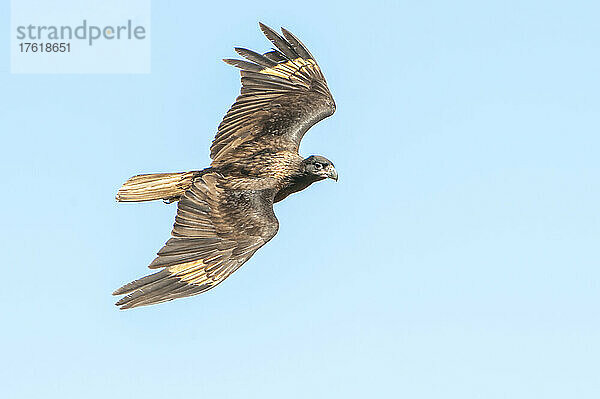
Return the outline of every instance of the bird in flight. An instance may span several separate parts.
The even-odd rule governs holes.
[[[148,267],[161,270],[127,284],[116,290],[113,295],[125,295],[115,304],[123,309],[155,304],[202,293],[216,286],[238,269],[260,248],[276,235],[279,224],[273,209],[274,204],[318,181],[330,178],[337,181],[338,175],[331,161],[322,156],[313,155],[303,159],[298,152],[302,137],[312,126],[335,112],[335,103],[320,68],[306,46],[286,29],[281,29],[283,36],[260,22],[260,29],[276,48],[263,54],[242,48],[235,48],[236,52],[247,60],[225,59],[226,63],[241,69],[241,92],[221,122],[210,150],[212,162],[207,169],[196,171],[137,175],[127,180],[117,193],[118,202],[134,202],[162,200],[168,203],[177,202],[177,212],[171,236]]]

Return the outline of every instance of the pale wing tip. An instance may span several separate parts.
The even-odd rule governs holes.
[[[124,286],[121,287],[113,291],[112,294],[113,296],[122,295],[126,292],[128,291],[124,289],[126,287]]]

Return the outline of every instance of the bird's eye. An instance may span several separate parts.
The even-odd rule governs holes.
[[[319,163],[315,163],[315,165],[314,165],[316,170],[318,170],[322,169],[323,165]]]

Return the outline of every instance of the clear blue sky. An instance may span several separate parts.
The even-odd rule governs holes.
[[[210,2],[153,2],[151,75],[10,75],[7,37],[0,44],[2,211],[2,256],[0,389],[4,398],[365,398],[600,398],[600,182],[600,33],[597,2],[514,1],[339,2],[306,1],[299,2]],[[123,180],[137,173],[179,171],[208,166],[208,149],[217,125],[239,90],[238,73],[219,59],[233,56],[234,44],[266,51],[270,46],[257,27],[259,19],[272,27],[286,26],[309,46],[325,73],[338,105],[337,114],[312,129],[302,143],[301,154],[323,154],[335,162],[341,181],[319,183],[275,206],[281,227],[278,235],[227,281],[205,295],[125,312],[116,310],[111,292],[118,286],[148,272],[146,266],[169,235],[176,207],[160,203],[116,204],[113,196]],[[8,33],[9,3],[2,4],[2,32]]]

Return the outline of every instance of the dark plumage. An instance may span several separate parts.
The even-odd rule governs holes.
[[[335,103],[319,67],[309,51],[294,35],[282,28],[283,37],[267,26],[260,24],[260,28],[277,49],[263,54],[240,48],[234,50],[249,61],[227,59],[223,61],[241,69],[242,83],[241,93],[220,124],[211,148],[212,166],[200,171],[140,175],[132,177],[122,186],[117,195],[117,202],[136,202],[162,199],[167,202],[178,202],[177,213],[171,237],[150,265],[150,269],[163,268],[158,272],[127,284],[115,291],[114,295],[126,295],[116,303],[123,309],[153,304],[202,293],[216,286],[235,271],[276,234],[279,224],[273,210],[273,204],[317,181],[329,178],[337,180],[338,176],[333,164],[323,156],[313,156],[303,159],[298,153],[300,142],[307,129],[335,112]]]

